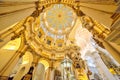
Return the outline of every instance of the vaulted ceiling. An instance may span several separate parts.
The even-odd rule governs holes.
[[[37,35],[38,33],[37,38],[41,38],[41,44],[39,45],[48,44],[43,46],[49,49],[51,49],[61,51],[63,50],[64,52],[64,47],[69,46],[68,44],[72,44],[76,39],[76,43],[82,48],[83,48],[89,44],[91,37],[97,37],[98,40],[105,39],[108,37],[107,41],[111,41],[113,42],[108,42],[115,50],[115,51],[119,53],[118,47],[119,42],[119,38],[117,38],[117,41],[112,41],[109,37],[110,32],[112,36],[113,31],[115,30],[111,30],[112,25],[113,23],[116,19],[112,18],[112,17],[115,13],[118,7],[119,1],[107,0],[74,0],[48,0],[49,1],[43,0],[39,0],[39,2],[36,1],[38,0],[20,0],[22,1],[16,0],[2,0],[0,3],[1,4],[0,7],[1,12],[0,13],[0,29],[1,33],[0,37],[1,41],[0,45],[1,47],[8,42],[11,38],[14,39],[14,37],[18,36],[17,32],[19,33],[19,29],[18,31],[15,30],[17,29],[21,26],[20,25],[24,23],[26,17],[30,16],[32,13],[32,16],[37,15],[36,10],[41,11],[42,13],[38,19],[38,21],[34,23],[38,24],[40,20],[40,26],[38,31],[36,27],[33,31],[35,37],[36,33]],[[89,30],[87,26],[94,26],[92,30]],[[26,35],[26,40],[33,35],[28,36],[29,34]],[[119,33],[117,34],[114,33],[115,36],[119,35]],[[54,5],[50,5],[55,3],[57,2],[58,3]],[[31,43],[29,40],[28,43],[30,42],[31,44],[32,45],[36,45]],[[57,4],[61,1],[62,4]],[[11,31],[8,33],[4,33],[8,31]],[[9,35],[9,33],[12,33],[12,35]],[[13,36],[14,33],[17,36]],[[12,27],[16,27],[17,28],[10,28]],[[84,26],[86,28],[81,28]],[[28,33],[29,33],[29,29],[28,28]],[[26,28],[26,34],[27,32],[27,30]],[[50,46],[48,45],[52,45],[52,47]],[[60,56],[59,54],[58,58]],[[44,10],[41,9],[43,8]],[[27,25],[29,24],[24,24]],[[40,36],[43,35],[45,36]],[[78,9],[78,13],[77,11]],[[79,11],[80,9],[80,13]],[[76,17],[77,15],[77,19]],[[82,20],[81,18],[82,16]],[[52,21],[51,19],[52,17]],[[17,27],[16,26],[17,23]]]

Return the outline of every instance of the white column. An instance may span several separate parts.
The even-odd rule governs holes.
[[[113,63],[117,66],[120,66],[120,65],[113,57],[108,51],[102,48],[97,45],[96,48],[100,53],[105,54],[109,59],[110,57],[111,63]]]
[[[97,67],[101,74],[103,74],[104,79],[106,80],[115,80],[115,79],[112,74],[111,74],[106,66],[99,55],[98,52],[94,52],[90,54],[91,56],[95,61],[95,63]],[[107,79],[105,79],[105,78],[106,78]]]
[[[38,64],[35,70],[32,80],[44,80],[45,76],[45,68],[43,64],[39,63]]]
[[[46,80],[52,80],[52,79],[54,75],[53,70],[55,70],[51,67],[50,67],[46,70],[45,79]]]
[[[116,47],[114,47],[106,41],[104,40],[102,40],[102,42],[105,48],[112,56],[120,65],[120,57],[119,52],[114,48]]]

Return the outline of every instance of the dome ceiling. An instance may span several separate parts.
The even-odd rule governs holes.
[[[66,5],[62,4],[53,4],[48,7],[45,8],[42,13],[40,13],[39,17],[38,17],[33,20],[31,20],[35,18],[28,19],[29,20],[34,21],[33,22],[33,24],[24,24],[27,26],[33,26],[31,27],[27,27],[26,30],[26,35],[25,33],[26,40],[31,48],[33,50],[41,56],[45,58],[51,59],[51,55],[52,57],[54,54],[54,59],[59,60],[63,59],[66,53],[66,51],[70,50],[70,49],[74,50],[78,50],[80,48],[73,43],[72,40],[68,39],[68,32],[69,34],[75,25],[78,18],[77,18],[76,14],[72,8]],[[31,21],[27,21],[29,22]]]
[[[76,15],[72,8],[66,5],[60,4],[56,4],[52,5],[44,10],[43,14],[41,14],[41,21],[44,21],[40,24],[43,24],[47,29],[50,33],[58,35],[62,35],[68,33],[74,26],[76,19]]]

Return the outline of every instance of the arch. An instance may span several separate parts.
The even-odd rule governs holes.
[[[28,72],[31,66],[33,60],[33,55],[29,51],[26,51],[25,54],[22,56],[22,62],[21,65],[19,66],[18,71],[15,76],[15,75],[13,80],[21,80],[21,79],[24,75],[27,74],[28,71]],[[24,71],[21,73],[21,68],[23,70],[22,68],[24,67],[25,68]],[[21,73],[21,74],[20,73]]]
[[[32,52],[26,51],[24,56],[23,57],[22,64],[32,63],[33,59],[33,55],[30,53]]]
[[[48,60],[42,58],[42,59],[39,60],[39,63],[43,64],[45,67],[45,71],[49,66],[50,65]]]
[[[18,49],[20,46],[21,42],[21,38],[17,38],[14,40],[9,41],[6,45],[4,45],[1,49],[14,50],[18,50]]]

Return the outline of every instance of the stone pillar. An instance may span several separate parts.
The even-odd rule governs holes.
[[[45,66],[43,64],[39,63],[38,63],[34,72],[34,76],[33,76],[32,80],[44,80],[45,76]]]
[[[32,11],[35,11],[35,1],[39,1],[37,0],[28,0],[30,1],[26,0],[28,1],[24,0],[20,1],[21,0],[2,0],[1,5],[3,6],[0,6],[0,11],[1,9],[0,14],[0,31],[7,28],[13,24],[14,24],[30,15],[34,12]]]
[[[51,73],[53,73],[53,69],[54,68],[50,67],[46,70],[45,76],[45,80],[52,80],[54,74]]]
[[[97,21],[103,24],[109,28],[109,26],[111,26],[112,21],[113,21],[110,17],[115,10],[116,10],[117,6],[113,5],[104,4],[100,5],[102,4],[98,4],[98,2],[93,4],[88,3],[90,2],[86,3],[82,3],[81,1],[80,6],[80,8],[82,12],[85,12],[83,13],[93,18]],[[111,11],[109,9],[110,7]]]
[[[22,35],[21,39],[21,43],[19,48],[15,53],[10,59],[7,63],[6,61],[6,65],[0,70],[0,76],[8,76],[12,70],[13,68],[16,64],[20,57],[20,55],[24,54],[28,47],[28,45],[25,45],[24,41],[24,37]]]
[[[24,30],[24,26],[23,25],[26,19],[25,19],[23,20],[22,20],[18,23],[13,25],[10,27],[6,29],[1,31],[0,34],[0,48],[5,45],[5,44],[11,40],[15,39],[16,38],[20,37],[20,35],[23,31]]]
[[[94,52],[90,54],[90,55],[93,59],[95,62],[95,66],[96,64],[97,68],[104,77],[105,80],[115,80],[115,78],[113,76],[109,71],[109,70],[104,63],[98,53],[99,52]]]
[[[14,66],[15,66],[17,62],[20,58],[20,55],[24,53],[26,51],[27,47],[27,45],[24,46],[24,47],[19,50],[21,51],[16,51],[16,52],[7,63],[1,70],[0,73],[1,76],[9,76],[10,72],[12,71]]]
[[[112,48],[112,44],[111,46],[107,41],[103,40],[102,41],[104,46],[107,51],[108,49],[108,51],[119,64],[120,62],[120,55],[118,51],[113,47]]]
[[[112,56],[108,51],[98,46],[96,46],[96,48],[99,52],[107,57],[111,60],[111,63],[113,63],[117,66],[120,66],[120,65]]]
[[[50,61],[49,65],[50,65],[48,69],[46,70],[45,79],[46,80],[54,80],[52,79],[54,74],[53,72],[54,68],[53,65],[53,61]]]
[[[30,53],[33,53],[33,60],[32,64],[35,68],[37,66],[40,59],[40,56],[37,56],[33,51]]]

